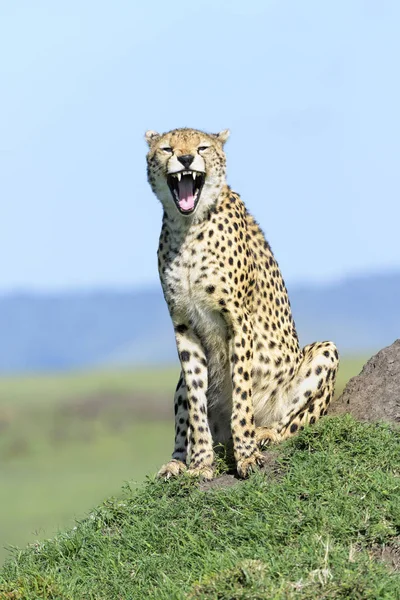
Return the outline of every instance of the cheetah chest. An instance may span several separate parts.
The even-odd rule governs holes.
[[[163,284],[166,298],[169,305],[174,324],[179,324],[178,321],[187,322],[199,338],[210,360],[219,363],[226,360],[227,352],[227,340],[228,336],[226,324],[217,301],[210,292],[213,288],[213,278],[218,266],[216,259],[205,250],[201,245],[197,245],[191,240],[182,250],[179,254],[172,258],[165,270],[163,278]]]

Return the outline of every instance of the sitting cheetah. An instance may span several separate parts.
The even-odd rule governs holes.
[[[163,206],[163,220],[158,252],[160,279],[175,331],[177,348],[181,364],[181,375],[175,392],[175,445],[171,460],[160,469],[159,476],[165,478],[178,475],[187,469],[186,461],[189,454],[188,473],[206,479],[213,478],[214,453],[212,445],[232,439],[238,474],[243,478],[264,461],[260,449],[267,442],[279,442],[325,414],[333,394],[338,362],[338,351],[332,342],[315,343],[300,349],[286,289],[277,262],[258,224],[246,209],[239,195],[228,187],[225,176],[226,160],[223,147],[230,133],[209,134],[184,127],[161,135],[150,130],[146,134],[149,150],[147,157],[149,183]]]

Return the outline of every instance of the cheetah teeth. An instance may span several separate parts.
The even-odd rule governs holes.
[[[195,171],[181,171],[179,172],[170,174],[172,175],[172,176],[177,178],[180,183],[182,175],[187,176],[192,176],[194,181],[196,181],[196,178],[202,174]]]

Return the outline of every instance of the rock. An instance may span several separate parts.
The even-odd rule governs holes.
[[[345,413],[351,413],[357,420],[373,422],[377,421],[400,422],[400,338],[391,345],[381,350],[365,364],[360,374],[350,379],[340,397],[331,404],[329,415],[339,415]]]

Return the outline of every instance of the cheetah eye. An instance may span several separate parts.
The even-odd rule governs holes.
[[[208,149],[210,147],[208,146],[201,146],[199,147],[198,148],[198,152],[202,152]]]
[[[173,153],[173,149],[170,147],[162,147],[161,150],[167,153]]]

